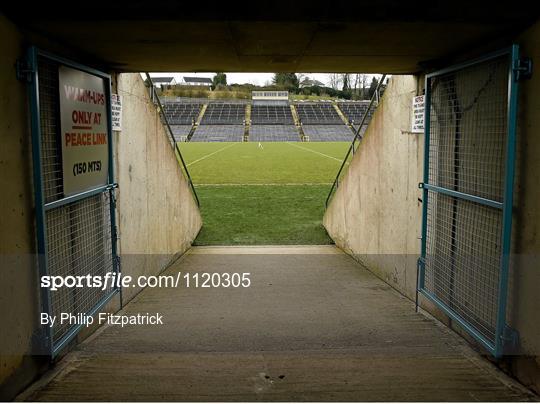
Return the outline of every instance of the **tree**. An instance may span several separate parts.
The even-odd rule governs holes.
[[[329,75],[329,79],[330,87],[335,90],[337,90],[339,87],[340,82],[341,84],[341,79],[340,74],[334,73],[333,73]]]
[[[343,74],[342,77],[343,86],[342,89],[343,92],[348,92],[350,89],[350,74]]]
[[[378,85],[378,81],[376,77],[374,75],[370,84],[370,85],[368,94],[370,99],[371,99],[376,90],[376,89]]]
[[[299,79],[295,73],[275,73],[272,81],[274,85],[280,86],[292,92],[297,92],[299,88]]]
[[[367,79],[367,75],[363,74],[362,74],[360,78],[361,82],[361,98],[364,99],[366,98],[366,89]]]
[[[221,72],[217,72],[215,76],[213,77],[212,82],[212,88],[214,89],[219,85],[227,86],[227,78],[226,74]]]
[[[353,75],[353,79],[349,82],[349,86],[350,86],[355,99],[364,99],[365,97],[365,88],[367,77],[365,74],[361,74],[357,73]]]
[[[353,93],[357,93],[358,87],[358,85],[360,81],[360,74],[355,74],[353,77],[353,83],[352,85]]]

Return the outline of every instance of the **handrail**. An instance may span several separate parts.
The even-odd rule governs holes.
[[[378,97],[379,90],[386,77],[386,74],[383,74],[370,100],[370,103],[363,116],[360,124],[357,129],[350,146],[345,156],[330,190],[325,202],[325,207],[327,208],[333,194],[337,188],[339,184],[339,178],[348,159],[352,152],[354,156],[354,149],[357,139],[361,139],[360,132],[365,122],[374,102]]]
[[[188,169],[186,165],[179,147],[177,142],[176,142],[166,114],[165,114],[159,97],[154,90],[153,83],[150,76],[148,72],[145,72],[146,77],[151,89],[151,95],[153,100],[156,100],[158,105],[160,114],[161,114],[168,130],[169,135],[174,148],[180,158],[185,175],[193,195],[196,201],[198,207],[200,207],[200,202]]]

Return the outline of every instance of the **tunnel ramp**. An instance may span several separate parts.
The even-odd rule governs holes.
[[[33,400],[127,400],[212,401],[216,400],[263,401],[445,401],[496,400],[511,401],[528,400],[536,398],[482,359],[457,336],[429,317],[415,313],[414,306],[391,288],[334,246],[259,246],[255,247],[210,247],[194,248],[164,274],[218,272],[250,272],[253,286],[241,289],[175,288],[145,289],[124,310],[122,314],[162,312],[165,324],[158,327],[107,327],[64,359],[53,374],[19,398]]]

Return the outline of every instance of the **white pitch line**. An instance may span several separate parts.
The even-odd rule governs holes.
[[[207,158],[224,150],[231,147],[237,145],[234,143],[220,149],[216,151],[206,155],[194,161],[187,164],[186,163],[186,167],[188,167]]]
[[[339,159],[332,156],[330,156],[320,152],[312,150],[311,149],[300,146],[291,142],[288,143],[288,144],[295,147],[323,156],[337,161],[340,162],[342,162],[343,161]],[[348,165],[348,162],[347,163]]]

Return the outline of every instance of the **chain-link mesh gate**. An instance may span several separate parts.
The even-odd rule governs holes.
[[[108,185],[65,197],[63,181],[61,135],[60,131],[59,66],[66,66],[98,76],[104,80],[108,111],[110,111],[110,77],[103,73],[90,69],[31,48],[28,54],[30,88],[35,199],[40,276],[76,276],[80,275],[103,276],[109,272],[114,273],[118,271],[116,252],[116,241],[112,152],[111,119],[108,115],[108,146],[109,162]],[[42,311],[60,319],[60,313],[91,315],[100,309],[119,289],[110,286],[104,289],[85,287],[64,287],[52,292],[49,288],[41,288]],[[65,322],[61,325],[58,319],[53,327],[45,326],[44,349],[53,357],[78,334],[83,325]]]
[[[516,46],[472,62],[453,67],[428,75],[426,79],[425,135],[423,199],[422,253],[419,262],[419,291],[430,299],[496,356],[502,355],[506,320],[506,297],[511,223],[515,144],[515,120],[517,105],[517,81],[513,68],[518,57],[518,50]]]

